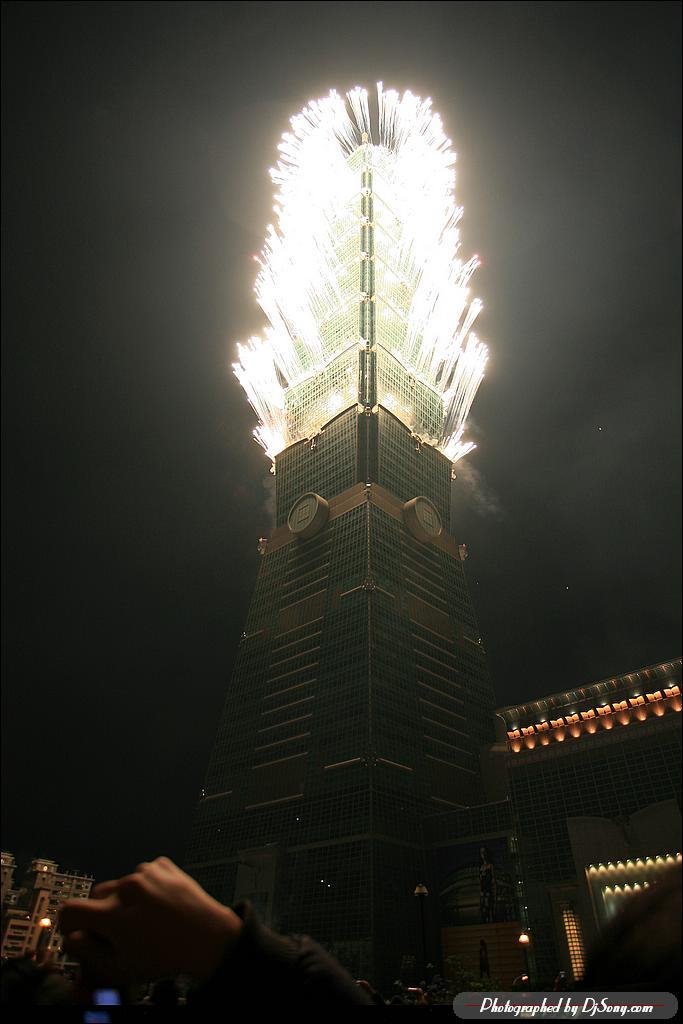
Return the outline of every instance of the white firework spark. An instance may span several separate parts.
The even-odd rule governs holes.
[[[343,97],[335,92],[311,102],[293,119],[279,146],[279,160],[270,173],[276,187],[275,224],[268,227],[254,292],[269,323],[262,336],[239,346],[235,371],[260,421],[254,435],[271,458],[293,442],[315,433],[332,414],[357,401],[352,388],[339,389],[338,377],[327,369],[356,343],[377,345],[442,402],[439,424],[426,429],[409,403],[390,395],[378,400],[454,462],[475,446],[463,439],[466,418],[484,373],[488,350],[471,331],[482,304],[470,295],[470,280],[479,263],[477,257],[461,261],[458,225],[463,210],[455,205],[455,154],[429,99],[423,100],[408,91],[402,95],[377,84],[378,118],[374,143],[367,90],[356,88]],[[361,252],[361,173],[371,171],[373,203],[373,254]],[[373,301],[378,327],[372,340],[359,335],[359,302]],[[360,267],[364,258],[374,261],[374,296],[360,295]],[[310,401],[301,413],[301,386],[310,381]],[[297,388],[298,416],[294,417],[288,403]]]

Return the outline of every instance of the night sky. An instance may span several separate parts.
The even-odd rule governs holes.
[[[271,528],[269,464],[250,435],[255,420],[230,370],[235,341],[260,331],[263,321],[252,294],[254,264],[273,205],[268,170],[289,117],[314,95],[377,82],[431,96],[458,151],[457,199],[464,204],[463,254],[479,253],[484,264],[474,281],[485,306],[478,332],[491,348],[488,373],[475,402],[470,432],[479,444],[454,484],[454,532],[469,548],[467,569],[500,705],[669,659],[680,654],[680,6],[668,3],[477,3],[11,4],[4,5],[3,353],[4,523],[3,846],[22,860],[38,854],[106,878],[160,853],[181,858],[258,566],[257,538]]]

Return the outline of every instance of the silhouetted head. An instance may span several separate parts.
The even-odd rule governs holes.
[[[5,960],[2,965],[1,999],[2,1005],[72,1005],[75,992],[71,983],[53,969],[45,969],[37,964],[30,956]]]

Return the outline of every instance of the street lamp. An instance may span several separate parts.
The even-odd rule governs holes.
[[[422,946],[422,959],[423,977],[426,982],[426,944],[425,931],[424,908],[424,900],[429,894],[427,887],[422,883],[418,883],[414,891],[414,896],[418,898],[420,910],[421,936]]]
[[[525,929],[523,929],[518,936],[518,942],[523,950],[526,976],[529,974],[529,958],[528,953],[531,943],[531,938],[529,932]]]
[[[36,960],[38,964],[42,963],[45,958],[46,950],[52,932],[53,924],[52,920],[48,917],[42,917],[38,923],[41,930],[36,949]]]

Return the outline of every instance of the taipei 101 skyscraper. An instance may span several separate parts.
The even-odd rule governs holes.
[[[210,892],[227,904],[248,896],[268,923],[282,931],[306,932],[333,950],[355,975],[386,984],[421,944],[412,893],[429,868],[421,824],[428,813],[483,803],[479,752],[488,743],[493,697],[458,546],[450,531],[450,494],[453,464],[474,446],[465,439],[466,418],[485,369],[486,349],[471,331],[481,305],[468,287],[478,259],[459,259],[459,210],[454,199],[454,152],[430,101],[377,86],[377,105],[362,88],[312,102],[292,119],[271,174],[276,188],[275,223],[267,229],[255,290],[267,322],[262,334],[238,346],[235,371],[259,420],[254,435],[272,462],[276,485],[276,525],[262,549],[260,569],[194,823],[186,866]]]

